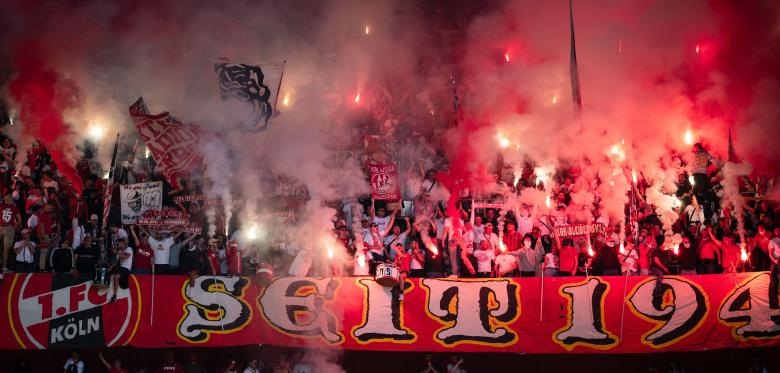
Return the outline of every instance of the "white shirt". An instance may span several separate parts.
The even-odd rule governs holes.
[[[772,257],[773,258],[777,260],[780,256],[780,238],[776,237],[771,240],[770,241],[768,245],[768,252]]]
[[[496,264],[498,267],[498,272],[502,273],[514,270],[516,267],[516,258],[508,252],[505,252],[496,257]]]
[[[386,245],[391,247],[389,248],[394,248],[395,244],[399,243],[404,244],[407,237],[407,233],[406,232],[402,232],[397,236],[393,234],[390,235],[385,238],[384,243]]]
[[[171,247],[174,243],[174,237],[168,237],[158,241],[153,237],[149,237],[149,243],[151,247],[155,250],[155,264],[166,265],[170,264],[170,251]]]
[[[38,224],[38,219],[37,215],[32,214],[28,219],[27,224],[28,228],[29,228],[32,230],[36,228]]]
[[[259,371],[260,370],[248,367],[242,372],[245,373],[259,373]]]
[[[410,250],[407,254],[411,256],[410,259],[410,270],[419,270],[423,269],[423,263],[417,260],[413,254],[413,252],[410,248]],[[424,258],[424,253],[423,256]]]
[[[120,266],[129,270],[132,270],[133,254],[133,249],[129,246],[120,252],[122,252],[130,255],[125,259],[120,259]]]
[[[116,232],[117,233],[113,233],[112,238],[115,242],[116,241],[121,238],[126,239],[130,238],[129,237],[127,231],[122,228],[118,228]]]
[[[477,272],[492,272],[492,261],[496,259],[495,252],[492,250],[476,250],[473,254],[477,261]]]
[[[534,223],[530,216],[523,216],[521,215],[517,217],[517,231],[522,235],[524,235],[531,232],[533,228],[534,224]]]
[[[34,263],[34,253],[32,249],[28,247],[23,248],[16,256],[16,261],[27,263]],[[14,250],[24,247],[24,241],[19,241],[14,244]],[[35,242],[29,241],[30,245],[28,245],[34,249],[36,246]]]
[[[383,233],[386,229],[390,221],[391,217],[387,216],[383,217],[375,216],[373,219],[373,223],[377,224],[378,230]]]
[[[311,366],[307,364],[302,363],[298,363],[294,365],[293,373],[310,373],[313,371]]]
[[[701,207],[697,209],[692,205],[687,205],[684,211],[685,215],[689,218],[689,223],[691,222],[702,223],[705,219],[704,213]]]
[[[66,362],[63,368],[66,369],[75,364],[77,372],[79,373],[83,373],[84,369],[84,362],[80,360],[78,362],[74,362],[73,358],[69,358]]]
[[[479,225],[481,226],[474,226],[473,233],[474,239],[473,237],[473,242],[475,246],[479,245],[480,242],[485,239],[484,229],[484,225]]]

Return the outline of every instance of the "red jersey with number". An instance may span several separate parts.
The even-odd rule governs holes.
[[[14,226],[17,217],[19,217],[20,213],[18,209],[15,205],[11,204],[1,203],[0,206],[0,226]]]
[[[133,268],[145,270],[150,270],[153,257],[154,257],[154,250],[147,244],[142,244],[137,248],[136,253],[133,258]]]

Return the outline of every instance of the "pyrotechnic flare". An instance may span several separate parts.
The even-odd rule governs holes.
[[[332,247],[329,247],[327,250],[327,255],[328,259],[333,259],[334,255],[334,251]]]
[[[507,249],[504,243],[500,239],[499,243],[499,247],[501,253],[506,252]]]
[[[693,145],[694,141],[694,136],[691,130],[689,129],[685,131],[684,136],[684,141],[686,145]]]
[[[359,266],[361,267],[365,267],[366,264],[365,255],[361,253],[361,254],[358,255],[357,261]]]
[[[99,124],[95,123],[96,124],[92,124],[88,130],[89,136],[95,141],[99,141],[103,136],[105,132],[105,130],[103,126]]]
[[[695,186],[695,180],[693,176],[694,175],[690,175],[688,178],[689,183],[691,186]]]
[[[511,62],[510,61],[510,55],[507,51],[504,55],[504,58],[507,63]]]
[[[746,262],[748,259],[748,255],[746,250],[743,243],[742,245],[741,243],[742,249],[741,247],[740,259],[742,262]]]
[[[357,93],[355,97],[354,101],[357,105],[360,102],[361,94],[359,93]]]
[[[510,144],[510,140],[500,134],[497,135],[497,140],[500,147],[503,148],[507,148]]]
[[[700,45],[697,44],[695,47],[695,53],[698,54],[700,53]]]
[[[637,177],[636,172],[632,170],[632,180],[633,184],[637,184],[638,180]]]
[[[674,245],[673,249],[673,253],[675,256],[679,255],[679,244],[675,244],[677,245]]]
[[[286,92],[283,98],[282,105],[285,106],[289,106],[290,102],[290,93],[288,92],[287,94]]]
[[[625,255],[626,254],[625,247],[623,242],[621,242],[619,248],[619,252],[621,255]]]
[[[370,25],[366,25],[364,28],[364,33],[365,35],[369,35],[371,31]]]
[[[546,196],[545,203],[547,208],[550,209],[551,207],[551,198],[548,194],[548,196]]]

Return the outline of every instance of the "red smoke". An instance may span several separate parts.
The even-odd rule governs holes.
[[[39,140],[51,156],[61,174],[69,181],[80,195],[84,186],[74,166],[75,160],[70,156],[75,150],[70,127],[63,119],[63,112],[79,107],[79,91],[73,81],[65,79],[47,66],[39,45],[34,42],[19,42],[14,49],[14,69],[17,74],[9,86],[10,95],[18,104],[20,122],[23,127],[21,134],[22,138],[29,141]]]

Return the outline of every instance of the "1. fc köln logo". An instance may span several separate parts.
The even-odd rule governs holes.
[[[119,289],[116,302],[110,302],[112,290],[95,287],[89,278],[75,278],[69,275],[15,274],[11,284],[8,309],[12,332],[20,346],[25,349],[68,348],[83,348],[126,345],[133,337],[140,321],[140,295],[138,283],[134,276],[130,276],[128,289]]]

